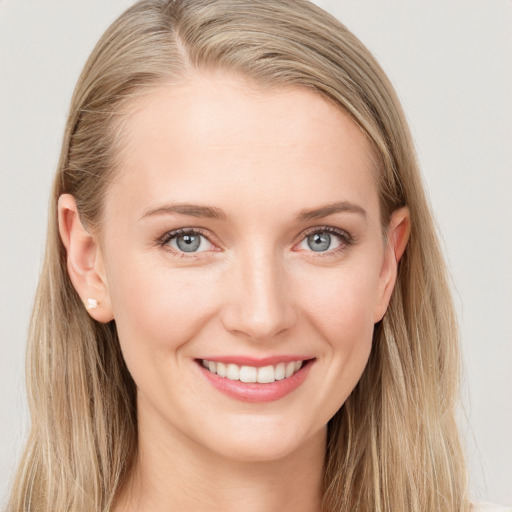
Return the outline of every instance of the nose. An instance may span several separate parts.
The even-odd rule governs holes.
[[[229,283],[225,288],[226,298],[223,316],[224,327],[231,332],[241,334],[253,340],[268,341],[292,327],[296,321],[296,313],[292,298],[292,292],[283,263],[279,261],[279,257],[269,251],[258,251],[238,260],[227,279]]]

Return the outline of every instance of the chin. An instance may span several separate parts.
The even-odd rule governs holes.
[[[207,443],[211,451],[228,459],[243,462],[269,462],[283,460],[301,450],[307,445],[314,443],[321,443],[325,446],[327,427],[323,426],[313,431],[299,428],[299,422],[296,422],[292,429],[289,422],[279,422],[263,421],[270,418],[257,418],[248,418],[234,429],[229,428],[226,424],[217,435],[212,431]]]

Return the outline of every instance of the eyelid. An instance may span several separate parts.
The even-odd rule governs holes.
[[[321,226],[315,226],[308,228],[301,233],[301,239],[302,239],[312,234],[319,232],[326,232],[335,234],[339,236],[348,240],[352,240],[352,236],[344,229],[338,228],[331,226],[323,225]]]

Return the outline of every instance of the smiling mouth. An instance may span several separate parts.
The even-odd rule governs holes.
[[[259,367],[219,362],[203,359],[198,362],[211,373],[233,381],[238,381],[246,383],[255,383],[268,384],[276,381],[285,380],[291,377],[310,361],[308,360],[301,360],[286,362],[282,362],[274,365],[270,365]]]

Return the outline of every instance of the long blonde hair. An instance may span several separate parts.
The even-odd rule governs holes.
[[[51,199],[46,254],[34,307],[28,342],[27,381],[31,421],[30,436],[14,482],[8,511],[109,511],[131,467],[137,448],[136,390],[120,352],[115,323],[101,324],[90,318],[67,276],[65,251],[58,235],[57,200],[63,192],[75,196],[82,221],[92,230],[101,224],[103,197],[116,169],[116,151],[121,143],[123,112],[131,100],[161,84],[182,81],[190,70],[221,69],[244,75],[266,88],[293,85],[313,89],[350,114],[372,144],[379,159],[379,189],[383,227],[395,209],[407,204],[411,213],[412,231],[387,314],[375,328],[372,354],[359,384],[328,425],[324,502],[324,511],[407,512],[460,512],[468,510],[465,467],[455,417],[459,373],[457,328],[442,255],[419,173],[409,129],[392,85],[368,50],[340,22],[306,0],[143,0],[126,11],[104,34],[86,64],[74,92]]]

